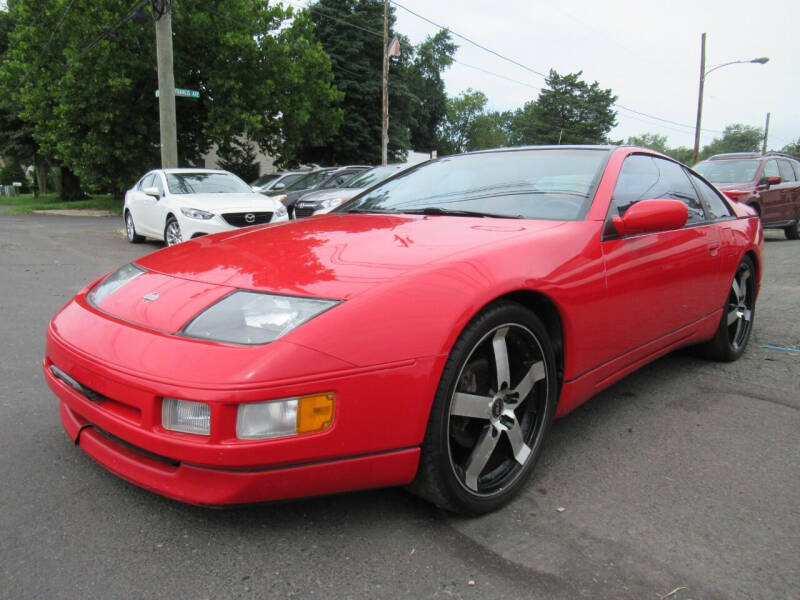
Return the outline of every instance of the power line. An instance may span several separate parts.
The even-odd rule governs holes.
[[[455,36],[481,49],[523,69],[545,78],[548,77],[543,73],[531,68],[517,61],[488,48],[473,40],[433,21],[413,11],[393,0],[388,0],[393,4],[422,20],[442,30],[446,29]]]
[[[442,30],[448,30],[454,35],[485,51],[490,53],[508,62],[544,78],[548,77],[541,72],[488,48],[469,38],[460,34],[445,26],[439,24],[418,13],[413,11],[393,0],[389,0],[391,3],[422,20]],[[694,125],[685,124],[665,119],[627,107],[618,103],[614,103],[615,107],[635,113],[655,120],[673,124],[682,127],[690,128],[694,131]],[[711,133],[723,133],[723,131],[701,128],[701,131],[705,131]],[[529,85],[514,79],[513,81],[522,85]]]
[[[148,3],[148,0],[137,0],[127,13],[114,24],[105,26],[101,34],[91,42],[84,47],[72,60],[67,63],[67,68],[69,68],[79,61],[86,54],[106,39],[128,21],[133,18],[134,14]]]

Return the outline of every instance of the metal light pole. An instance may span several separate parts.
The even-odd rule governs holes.
[[[161,168],[174,168],[178,167],[176,121],[175,90],[173,67],[173,54],[171,16],[171,0],[152,0],[153,15],[155,20],[159,93],[160,138],[161,146]]]
[[[693,155],[693,164],[697,163],[699,151],[699,142],[701,126],[702,110],[704,87],[706,77],[711,73],[716,70],[729,65],[736,64],[749,63],[764,64],[770,60],[766,57],[761,57],[748,60],[741,60],[733,61],[717,65],[706,71],[705,68],[705,52],[706,32],[701,35],[701,50],[700,73],[697,114]]]

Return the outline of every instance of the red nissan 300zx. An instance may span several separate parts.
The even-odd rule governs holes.
[[[60,402],[61,419],[70,438],[102,466],[135,484],[177,500],[202,505],[229,505],[401,484],[446,509],[471,514],[491,511],[513,498],[530,476],[551,422],[638,367],[681,346],[695,345],[707,357],[731,361],[742,355],[751,332],[761,273],[762,228],[754,211],[729,202],[702,178],[673,160],[641,148],[559,146],[488,151],[442,158],[406,171],[362,193],[330,214],[284,224],[260,226],[195,239],[136,260],[86,287],[55,316],[48,328],[44,375]]]

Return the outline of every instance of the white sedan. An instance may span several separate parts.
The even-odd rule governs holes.
[[[288,212],[278,197],[268,197],[255,192],[243,181],[231,173],[222,170],[188,169],[161,169],[148,172],[126,193],[123,213],[128,242],[139,243],[146,237],[159,239],[169,246],[203,235],[225,231],[247,226],[288,220]]]

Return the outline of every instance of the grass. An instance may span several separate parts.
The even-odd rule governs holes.
[[[56,194],[47,194],[36,197],[32,194],[22,194],[16,197],[0,197],[0,205],[13,207],[9,212],[13,214],[23,214],[30,213],[35,210],[91,209],[96,210],[105,210],[117,215],[122,215],[122,201],[113,199],[111,195],[92,195],[89,199],[64,203]]]

